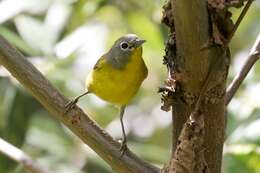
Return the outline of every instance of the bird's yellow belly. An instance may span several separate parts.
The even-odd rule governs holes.
[[[121,70],[113,68],[110,64],[106,64],[100,69],[96,70],[92,70],[88,76],[86,82],[86,86],[87,90],[93,93],[102,99],[109,102],[119,105],[125,105],[129,103],[138,90],[141,84],[147,75],[147,69],[141,57],[137,59],[133,59],[127,64],[125,68]]]

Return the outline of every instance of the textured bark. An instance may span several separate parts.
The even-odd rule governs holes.
[[[163,21],[170,29],[169,39],[166,45],[166,53],[164,61],[168,68],[169,74],[163,93],[164,110],[169,110],[170,105],[172,108],[173,126],[172,147],[172,157],[168,165],[161,172],[176,172],[203,173],[207,172],[216,173],[221,173],[222,152],[225,135],[225,99],[226,81],[229,64],[229,51],[226,44],[228,36],[232,29],[233,25],[230,19],[230,14],[226,9],[221,6],[214,7],[211,3],[216,1],[211,2],[196,0],[191,1],[187,0],[177,1],[179,0],[170,0],[164,7]],[[198,112],[194,110],[200,95],[203,95],[201,102],[198,106]],[[206,82],[208,83],[206,89],[205,87],[202,94],[201,91]],[[194,121],[194,113],[197,117]]]

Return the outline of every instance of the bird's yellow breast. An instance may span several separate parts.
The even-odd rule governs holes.
[[[142,47],[138,47],[131,56],[129,61],[123,69],[118,69],[114,68],[111,64],[107,63],[105,58],[100,59],[97,64],[98,67],[92,70],[87,77],[86,82],[86,89],[99,97],[104,100],[118,105],[124,105],[128,104],[133,97],[135,95],[144,79],[146,78],[148,73],[147,68],[142,58]]]

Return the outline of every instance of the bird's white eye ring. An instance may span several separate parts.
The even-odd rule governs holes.
[[[121,49],[126,50],[129,46],[127,42],[122,42],[120,45]]]

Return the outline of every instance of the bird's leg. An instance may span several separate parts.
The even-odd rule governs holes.
[[[89,91],[86,92],[78,96],[72,100],[68,102],[65,106],[66,110],[65,109],[65,114],[75,107],[76,104],[80,98],[90,93]]]
[[[120,111],[120,119],[121,125],[123,136],[123,138],[120,149],[121,155],[122,157],[127,149],[127,143],[125,131],[124,127],[123,118],[124,113],[126,106],[124,105],[125,106],[121,106]]]

